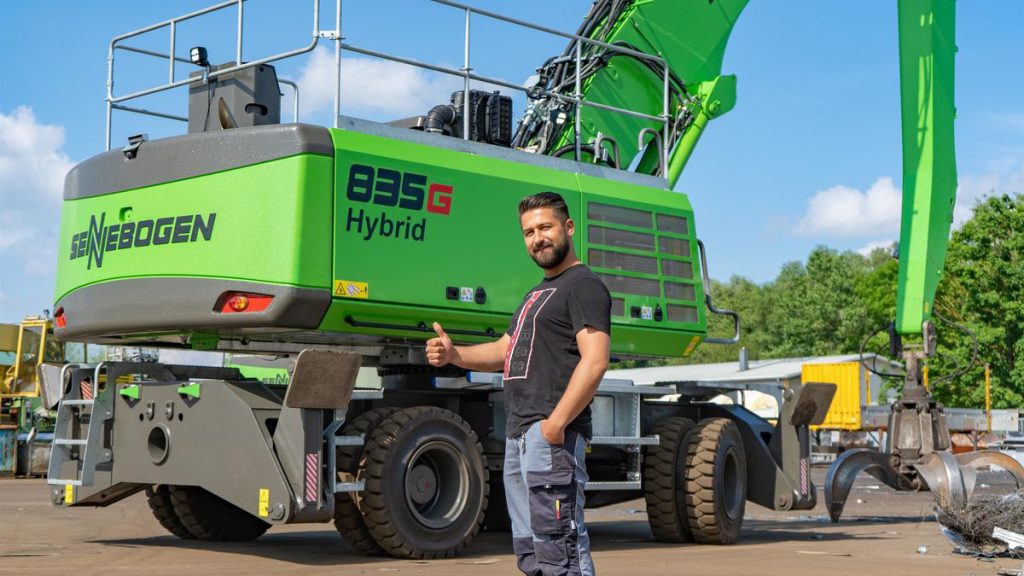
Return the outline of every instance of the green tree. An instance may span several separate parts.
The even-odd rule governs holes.
[[[868,310],[857,294],[856,288],[870,271],[869,260],[854,252],[841,252],[819,245],[808,257],[806,266],[796,261],[786,264],[775,281],[767,289],[769,302],[769,324],[775,337],[764,352],[773,357],[823,355],[856,352],[862,337],[870,331]]]
[[[861,277],[854,287],[856,297],[863,305],[867,314],[867,320],[870,328],[877,329],[882,327],[893,321],[895,317],[898,268],[898,261],[890,256],[889,251],[882,249],[876,249],[867,258],[869,271]]]
[[[737,361],[740,347],[746,347],[752,359],[760,358],[769,336],[767,328],[769,307],[765,297],[765,289],[747,278],[734,275],[727,284],[712,280],[713,303],[717,308],[735,311],[739,314],[741,321],[741,337],[738,345],[719,345],[707,344],[702,346],[689,358],[672,361],[672,363],[698,364]],[[709,337],[730,338],[734,333],[734,325],[731,317],[718,315],[709,314]]]
[[[948,250],[945,271],[938,288],[935,309],[941,316],[973,331],[978,341],[978,362],[955,380],[933,386],[932,390],[937,399],[951,406],[984,407],[984,363],[991,365],[993,408],[1024,408],[1024,195],[987,197],[975,206],[973,217],[953,234]],[[957,367],[970,363],[973,343],[970,336],[940,321],[937,326],[939,337],[939,357],[930,363],[932,377],[953,374]]]

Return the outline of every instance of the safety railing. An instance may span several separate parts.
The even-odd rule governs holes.
[[[341,53],[347,51],[463,78],[467,94],[472,81],[483,82],[521,92],[548,97],[572,104],[574,112],[575,159],[580,160],[581,144],[581,110],[586,107],[622,114],[659,123],[662,127],[661,145],[658,150],[662,166],[667,166],[670,143],[670,74],[668,63],[660,57],[480,9],[450,0],[428,0],[461,11],[464,17],[464,43],[463,66],[455,69],[357,46],[346,42],[342,30],[343,0],[335,1],[335,30],[320,30],[320,0],[313,0],[312,40],[308,45],[248,62],[243,61],[243,25],[245,0],[230,0],[118,36],[111,41],[108,59],[106,147],[110,149],[111,115],[114,109],[178,120],[188,120],[180,116],[126,106],[123,102],[196,82],[196,78],[175,80],[175,62],[193,64],[191,60],[174,56],[177,23],[232,7],[237,7],[237,44],[235,65],[215,71],[204,70],[203,81],[263,64],[296,56],[314,50],[321,38],[335,42],[335,73],[334,126],[337,127],[341,109]],[[471,58],[472,19],[474,15],[510,24],[575,42],[575,82],[573,94],[569,95],[526,87],[503,80],[474,73]],[[653,62],[663,70],[663,99],[661,116],[583,99],[581,74],[584,44],[598,46],[610,51]],[[115,50],[129,51],[168,60],[168,83],[119,96],[113,95]],[[166,27],[170,29],[169,54],[123,45],[122,41]],[[463,114],[463,138],[468,140],[470,115]],[[298,116],[297,87],[292,81],[278,80],[292,86],[296,93],[295,116]]]
[[[229,0],[117,36],[110,43],[108,53],[108,70],[106,103],[107,107],[105,139],[106,150],[111,149],[112,111],[118,110],[187,122],[187,117],[125,105],[120,103],[194,83],[197,79],[191,77],[175,81],[176,63],[183,63],[195,66],[204,73],[201,80],[205,82],[217,77],[264,64],[297,56],[314,50],[320,37],[324,34],[319,28],[320,10],[320,0],[313,0],[312,41],[305,46],[247,62],[243,61],[243,29],[245,0]],[[237,8],[237,23],[235,65],[214,71],[204,66],[198,66],[190,60],[175,55],[178,24],[204,15],[232,8]],[[115,55],[118,50],[136,53],[167,60],[168,70],[168,82],[120,96],[114,96],[114,75]],[[123,44],[124,41],[163,28],[169,28],[169,52],[164,53]],[[298,117],[299,88],[294,81],[279,79],[279,83],[289,85],[294,91],[293,115],[297,123]],[[340,19],[340,0],[338,0],[338,13]]]

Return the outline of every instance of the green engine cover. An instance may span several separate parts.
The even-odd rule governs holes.
[[[541,272],[527,254],[518,221],[517,206],[523,196],[549,190],[562,194],[578,227],[573,241],[580,257],[603,277],[613,295],[613,350],[620,353],[679,356],[696,345],[706,332],[691,206],[684,195],[637,184],[581,173],[576,162],[547,160],[558,167],[547,167],[347,130],[332,130],[336,151],[332,304],[321,328],[330,331],[355,331],[385,336],[412,335],[439,320],[457,338],[474,342],[501,334],[525,292],[542,278]]]
[[[524,293],[543,276],[526,252],[518,222],[517,205],[521,197],[548,189],[563,194],[578,228],[573,241],[581,258],[603,277],[613,295],[613,351],[621,354],[679,356],[690,353],[707,334],[692,209],[686,196],[656,187],[665,180],[352,120],[345,129],[321,130],[333,153],[303,153],[109,193],[93,191],[64,201],[56,299],[67,325],[57,327],[82,340],[132,339],[137,342],[189,335],[193,346],[214,348],[218,340],[243,337],[257,351],[261,340],[307,343],[348,343],[429,338],[431,322],[440,321],[458,341],[477,342],[500,336]],[[267,310],[234,314],[225,308],[224,295],[233,292],[275,295]],[[154,142],[149,155],[165,154],[170,164],[202,134]],[[109,157],[97,169],[108,182],[126,163]],[[302,303],[282,311],[281,306],[298,292]],[[257,138],[265,128],[251,128],[244,137]]]

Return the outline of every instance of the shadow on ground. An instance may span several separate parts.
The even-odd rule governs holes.
[[[392,563],[397,560],[386,556],[367,556],[350,547],[336,532],[321,530],[269,532],[255,542],[206,542],[180,539],[169,535],[160,537],[93,541],[107,546],[132,548],[153,547],[203,550],[216,553],[258,556],[279,561],[311,566]],[[871,534],[851,534],[837,526],[816,521],[814,517],[794,521],[746,520],[741,541],[735,547],[753,546],[771,542],[794,541],[869,541],[884,537],[882,532]],[[670,547],[693,547],[701,544],[666,544],[653,541],[646,519],[632,520],[600,521],[588,523],[593,549],[608,551],[622,550],[637,551]],[[461,563],[486,563],[488,557],[511,555],[510,534],[482,532],[456,558]],[[891,529],[901,524],[917,524],[921,519],[914,517],[871,517],[850,522],[860,526],[874,524],[885,525]],[[430,561],[405,560],[413,563]]]

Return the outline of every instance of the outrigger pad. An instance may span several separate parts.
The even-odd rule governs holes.
[[[793,409],[790,424],[795,426],[808,425],[820,425],[826,417],[837,389],[836,383],[804,383],[797,392],[796,403]]]
[[[285,397],[285,406],[294,408],[347,410],[361,363],[361,355],[353,352],[313,349],[306,349],[299,353]]]

